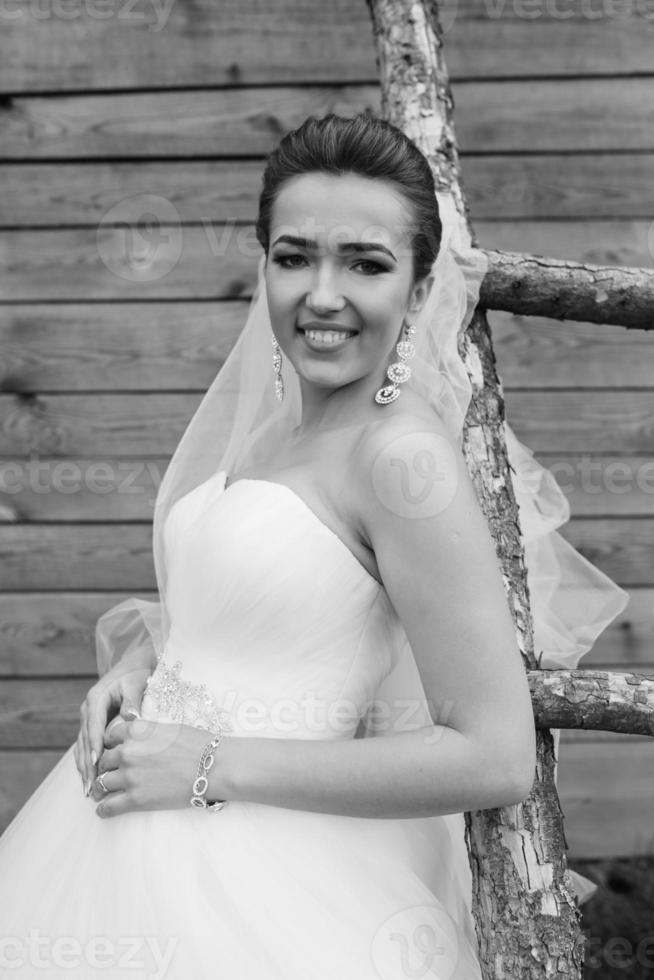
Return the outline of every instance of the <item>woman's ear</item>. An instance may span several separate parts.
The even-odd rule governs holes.
[[[431,274],[418,281],[413,287],[411,295],[410,312],[417,313],[425,303],[431,291],[435,278],[434,274]]]

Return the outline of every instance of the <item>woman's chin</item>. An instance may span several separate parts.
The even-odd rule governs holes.
[[[350,372],[335,369],[334,365],[318,364],[309,360],[300,359],[294,366],[301,384],[323,389],[336,389],[350,383],[357,378],[351,376]]]

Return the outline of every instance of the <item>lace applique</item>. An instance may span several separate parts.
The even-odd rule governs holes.
[[[170,667],[161,656],[154,672],[147,680],[144,692],[152,699],[158,713],[166,715],[174,721],[215,732],[222,728],[227,731],[231,730],[225,712],[221,711],[216,700],[208,691],[205,684],[195,684],[180,678],[182,663],[178,660]]]

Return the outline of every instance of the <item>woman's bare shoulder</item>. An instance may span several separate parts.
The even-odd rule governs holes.
[[[359,471],[368,469],[379,451],[395,439],[403,435],[419,437],[420,433],[424,433],[427,441],[431,442],[430,436],[444,439],[453,446],[455,441],[443,420],[425,398],[413,390],[407,390],[394,402],[386,406],[380,406],[379,414],[362,426],[356,439],[349,448],[349,464]]]
[[[341,501],[346,504],[350,523],[355,527],[361,541],[372,549],[370,533],[371,522],[386,521],[391,513],[398,510],[397,499],[411,502],[427,495],[430,499],[441,490],[465,480],[464,463],[461,452],[446,425],[427,401],[412,391],[403,393],[392,405],[380,407],[379,416],[365,424],[349,446],[342,472],[346,477],[341,483]]]

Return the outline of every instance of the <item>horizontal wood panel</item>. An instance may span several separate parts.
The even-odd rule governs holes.
[[[0,589],[10,591],[49,590],[152,590],[155,586],[150,524],[73,524],[48,525],[0,525]],[[590,561],[623,586],[645,586],[654,582],[654,518],[574,519],[562,527],[561,534]]]
[[[164,454],[171,455],[201,400],[201,394],[145,394],[127,393],[123,394],[18,396],[0,395],[0,453],[13,455],[34,452],[60,456],[88,453],[112,455],[121,458]]]
[[[141,209],[135,209],[132,226],[116,227],[112,222],[92,228],[29,230],[4,230],[0,232],[0,301],[140,300],[173,299],[233,299],[250,297],[255,287],[258,262],[263,253],[251,225],[239,226],[206,222],[201,226],[179,226],[171,215],[169,201],[149,198],[141,200]],[[532,253],[605,265],[652,267],[652,222],[647,220],[573,221],[475,221],[475,228],[480,247]],[[142,214],[155,215],[160,223],[148,227],[147,235],[137,226]]]
[[[460,152],[566,152],[584,150],[594,153],[605,151],[651,150],[651,115],[648,109],[654,78],[619,78],[614,75],[608,78],[548,79],[510,83],[487,83],[461,82],[452,89],[455,99],[455,124]],[[645,105],[629,108],[629,101],[640,98],[647,100]],[[495,107],[490,115],[482,115],[484,106]],[[607,118],[607,111],[615,116],[610,122]],[[482,102],[474,105],[480,95]],[[479,87],[485,90],[482,96]]]
[[[169,299],[182,298],[231,299],[251,296],[255,287],[258,261],[262,252],[251,226],[236,227],[228,225],[179,226],[168,200],[147,198],[142,199],[143,210],[134,215],[134,225],[120,228],[111,223],[92,228],[0,231],[0,300],[49,301],[91,299]],[[142,214],[155,215],[158,222],[151,235],[149,224],[142,234],[139,223]]]
[[[586,743],[561,745],[557,779],[569,859],[609,857],[627,857],[652,853],[653,837],[651,815],[654,804],[654,743],[651,739],[635,743],[626,737],[616,742],[592,741]],[[69,748],[67,744],[56,751],[49,745],[36,751],[20,749],[0,752],[0,834]],[[38,738],[53,727],[51,708],[40,703],[31,707],[44,714],[44,721],[35,729]],[[76,736],[76,727],[71,723],[68,730]]]
[[[0,392],[69,392],[89,390],[205,391],[229,354],[247,318],[248,300],[231,301],[124,303],[0,304]],[[654,378],[654,345],[650,332],[613,326],[517,316],[499,311],[488,312],[498,369],[505,388],[650,387]]]
[[[627,589],[634,586],[647,586],[654,582],[654,517],[649,518],[601,519],[574,519],[560,528],[560,534],[589,561],[620,585]]]
[[[95,629],[98,618],[105,612],[130,597],[131,593],[77,593],[50,593],[0,594],[0,676],[77,675],[94,675],[97,671],[97,660],[95,644]],[[158,592],[133,592],[135,597],[158,602]]]
[[[66,748],[76,740],[80,722],[79,708],[95,679],[78,677],[70,679],[4,679],[0,691],[0,747],[5,748]]]
[[[654,808],[654,738],[637,743],[622,740],[594,742],[589,732],[589,741],[561,746],[557,779],[558,789],[565,821],[564,826],[570,857],[580,858],[623,857],[652,854],[654,846],[654,826],[651,819]]]
[[[478,155],[472,156],[462,153],[461,164],[465,182],[466,198],[473,220],[491,219],[530,218],[548,219],[654,217],[654,203],[651,192],[654,175],[654,153],[623,153],[610,155],[599,150],[594,152],[552,153],[543,156],[514,154]]]
[[[151,601],[158,601],[158,593],[151,591],[139,591],[134,593],[38,592],[0,594],[0,676],[77,675],[91,675],[96,671],[95,628],[97,620],[104,612],[133,595]],[[628,605],[602,633],[591,650],[581,658],[579,668],[612,669],[650,674],[654,673],[654,588],[632,588]]]
[[[29,458],[30,453],[63,458],[78,456],[111,457],[120,460],[172,455],[202,397],[201,393],[126,393],[119,394],[86,394],[0,395],[0,455],[16,460]],[[654,390],[630,391],[532,391],[510,390],[505,393],[507,418],[517,437],[536,453],[589,453],[632,455],[651,454],[654,419]],[[639,479],[646,481],[646,469]]]
[[[627,329],[617,326],[521,316],[490,310],[488,314],[498,371],[505,388],[617,388],[650,387],[654,380],[654,335],[651,331]]]
[[[229,354],[245,323],[250,302],[239,300],[221,302],[56,304],[0,304],[0,391],[29,391],[122,390],[173,391],[206,390]],[[635,355],[629,362],[643,362]]]
[[[169,455],[161,458],[111,460],[94,457],[80,457],[65,459],[39,457],[22,461],[0,459],[0,523],[24,521],[105,522],[152,521],[156,494],[170,459]]]
[[[0,590],[10,591],[41,590],[152,590],[156,587],[152,548],[151,525],[130,524],[126,525],[44,525],[0,526]]]
[[[176,219],[183,222],[222,221],[255,222],[264,161],[184,161],[71,164],[58,161],[48,164],[35,162],[31,165],[4,163],[0,169],[0,178],[7,193],[0,206],[0,220],[3,225],[18,226],[94,225],[105,217],[114,222],[131,222],[134,218],[135,202],[152,194],[165,198],[176,211]]]
[[[583,453],[577,454],[535,454],[535,458],[553,475],[567,499],[574,517],[623,516],[651,516],[654,512],[654,456],[632,456]]]
[[[602,669],[612,669],[650,674],[654,673],[654,588],[629,588],[629,601],[626,607],[600,635],[591,649],[582,659],[579,666]]]
[[[483,248],[529,253],[601,265],[638,267],[650,269],[654,266],[651,221],[546,221],[505,222],[477,221],[473,219],[477,242]]]
[[[642,735],[617,733],[609,731],[601,731],[578,729],[560,729],[559,733],[560,741],[560,757],[561,759],[567,750],[567,746],[572,744],[577,745],[581,744],[585,746],[591,745],[598,746],[609,743],[614,745],[618,742],[636,747],[654,744],[651,737]]]
[[[0,594],[0,676],[77,675],[94,675],[97,671],[97,660],[95,644],[95,631],[97,620],[104,612],[131,597],[132,593],[92,593],[85,592],[63,593],[51,593]],[[132,594],[136,597],[158,602],[158,592],[139,591]]]
[[[650,453],[652,449],[652,434],[654,430],[654,390],[636,391],[526,391],[509,390],[505,392],[506,418],[519,439],[535,452],[616,453]]]
[[[137,202],[155,194],[167,200],[174,207],[180,222],[255,222],[264,163],[256,160],[203,161],[68,163],[4,164],[0,169],[4,195],[0,205],[0,224],[10,226],[94,225],[101,220],[132,223]],[[576,154],[464,156],[462,162],[469,208],[475,219],[574,218],[654,218],[651,188],[654,177],[654,153],[629,154],[575,153]]]
[[[366,109],[380,112],[381,96],[375,73],[372,85],[344,85],[342,76],[331,86],[236,88],[216,92],[208,89],[80,95],[6,96],[0,116],[0,160],[141,158],[262,157],[268,154],[286,132],[298,127],[307,116],[332,112],[348,116]],[[487,153],[525,153],[654,151],[654,135],[649,107],[654,99],[654,77],[617,77],[492,81],[492,70],[484,81],[454,81],[452,87],[456,105],[456,129],[461,155]],[[557,167],[552,167],[544,193],[553,201],[562,182]],[[627,200],[632,192],[619,181],[606,186],[608,199]],[[578,201],[585,193],[576,181],[574,188],[560,192]],[[554,50],[543,48],[550,76]],[[485,39],[473,53],[476,58],[488,50]],[[647,43],[650,74],[652,70],[651,37]],[[340,56],[333,65],[340,76],[342,61]],[[608,65],[602,65],[601,75],[610,75]],[[590,172],[595,173],[595,165],[589,159]],[[464,173],[472,160],[466,159]]]
[[[190,7],[185,4],[103,3],[101,18],[90,5],[80,5],[57,16],[63,5],[36,8],[26,1],[13,4],[4,19],[0,58],[0,87],[7,92],[61,89],[151,88],[200,85],[213,86],[319,80],[369,80],[376,77],[371,20],[365,3],[338,0],[323,6],[303,0],[268,3],[198,0]],[[639,4],[612,6],[574,2],[556,5],[545,3],[518,4],[447,0],[440,6],[449,71],[455,77],[646,72],[651,66],[651,11]]]
[[[171,457],[108,459],[95,456],[59,458],[39,456],[26,459],[0,459],[0,522],[69,522],[152,521],[155,496]],[[574,517],[628,516],[649,516],[654,514],[654,456],[583,454],[539,454],[535,457],[555,478],[566,497]]]

